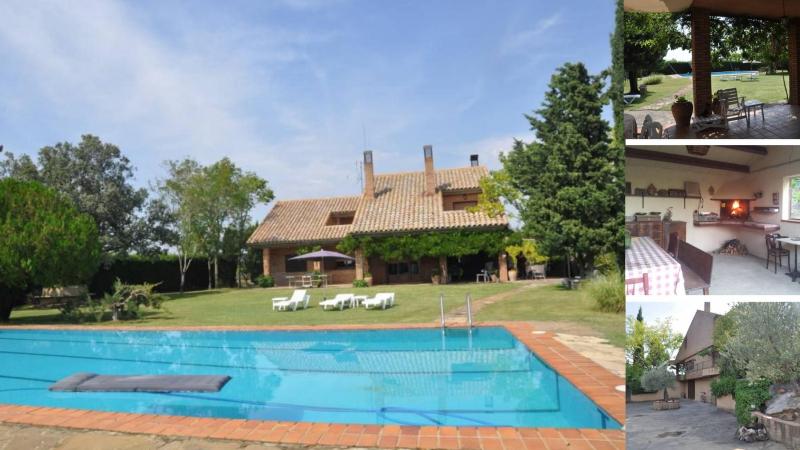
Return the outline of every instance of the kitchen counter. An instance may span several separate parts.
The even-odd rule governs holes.
[[[780,229],[780,225],[775,224],[750,221],[730,220],[722,220],[714,222],[704,222],[694,221],[694,226],[700,227],[713,226],[733,226],[745,228],[749,228],[766,232],[773,232]]]

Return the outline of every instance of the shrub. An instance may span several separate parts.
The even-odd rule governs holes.
[[[640,85],[657,85],[662,83],[663,79],[663,77],[658,75],[653,75],[643,79],[640,81]]]
[[[361,279],[357,279],[353,281],[353,287],[358,288],[364,288],[368,287],[368,284],[366,280]]]
[[[625,288],[621,275],[617,272],[604,275],[599,275],[588,282],[583,289],[586,295],[595,301],[598,309],[605,312],[612,312],[617,313],[625,311]]]
[[[760,410],[763,406],[771,397],[769,390],[771,382],[765,379],[760,379],[756,381],[742,380],[736,381],[735,388],[735,394],[736,402],[735,411],[738,423],[741,425],[750,425],[753,421],[751,414],[752,411]]]
[[[711,391],[714,396],[718,398],[727,395],[733,395],[735,391],[736,383],[736,377],[729,375],[724,375],[718,379],[711,382]]]
[[[260,287],[265,288],[269,288],[274,287],[275,283],[274,282],[274,278],[270,275],[261,275],[256,278],[256,282]]]

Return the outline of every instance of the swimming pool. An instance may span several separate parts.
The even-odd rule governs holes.
[[[749,71],[724,71],[712,72],[710,76],[738,75],[755,74],[759,72],[755,70],[751,70]],[[689,72],[689,73],[678,74],[684,78],[691,78],[693,73]]]
[[[489,327],[472,330],[448,329],[444,335],[437,329],[318,331],[148,331],[0,330],[0,403],[142,413],[267,420],[367,424],[436,425],[620,429],[620,425],[568,381],[559,375],[502,327]],[[210,374],[231,375],[231,380],[219,393],[68,393],[47,391],[49,384],[76,372],[94,372],[102,374]]]

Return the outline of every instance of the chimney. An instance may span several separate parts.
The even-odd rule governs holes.
[[[363,167],[364,173],[364,191],[363,196],[366,198],[375,198],[375,188],[374,177],[373,160],[372,151],[365,151],[363,155],[364,155]]]
[[[479,165],[479,155],[477,154],[473,154],[471,155],[470,156],[470,166],[475,167]]]
[[[425,176],[425,195],[434,195],[436,186],[435,179],[435,175],[433,161],[433,152],[432,145],[424,145],[423,150],[424,150],[425,168],[424,174]]]
[[[704,302],[704,312],[710,313],[710,302]]]

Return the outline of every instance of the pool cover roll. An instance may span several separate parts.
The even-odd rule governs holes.
[[[131,376],[111,375],[100,375],[92,373],[77,373],[60,380],[49,387],[49,391],[74,392],[218,392],[231,378],[230,376],[214,375],[135,375]]]

